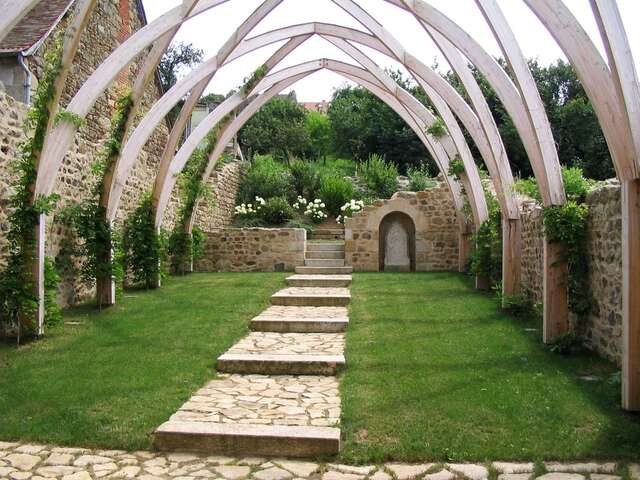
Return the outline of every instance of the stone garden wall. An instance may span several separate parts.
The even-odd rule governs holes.
[[[611,180],[587,195],[586,202],[589,206],[588,233],[584,259],[589,265],[589,284],[592,297],[591,311],[585,318],[579,319],[573,314],[571,320],[587,346],[607,358],[619,364],[621,360],[622,336],[622,273],[621,221],[620,186],[616,180]],[[522,286],[535,301],[542,301],[543,231],[541,216],[541,208],[533,202],[523,204],[523,218]]]
[[[86,123],[78,132],[74,145],[64,159],[54,190],[61,198],[56,212],[48,218],[46,254],[54,260],[66,246],[76,242],[67,228],[61,223],[58,214],[62,208],[88,199],[94,179],[91,173],[91,165],[96,161],[110,132],[110,123],[117,99],[130,90],[145,57],[144,53],[121,72],[105,94],[100,97],[88,116]],[[62,97],[62,108],[66,105],[88,77],[107,56],[132,33],[142,27],[144,22],[136,0],[100,0],[81,39],[80,45]],[[26,112],[26,106],[7,95],[0,85],[0,248],[6,245],[7,217],[7,203],[11,193],[9,186],[11,177],[9,163],[17,154],[16,148],[24,138],[22,125]],[[122,221],[139,203],[141,196],[152,189],[158,164],[168,137],[168,125],[161,123],[142,151],[126,183],[117,215],[117,222]],[[198,212],[198,224],[207,228],[219,228],[230,224],[237,182],[233,180],[240,169],[230,163],[217,171],[211,180],[216,201],[214,208],[202,207]],[[93,295],[93,289],[79,283],[75,274],[70,273],[62,277],[59,299],[61,304],[68,305],[84,300]],[[42,73],[45,53],[50,49],[57,33],[66,27],[67,19],[63,19],[33,57],[28,57],[28,64],[33,73],[34,90]],[[147,89],[137,122],[161,94],[160,86],[154,80]],[[162,225],[168,229],[172,229],[180,196],[175,188]],[[229,183],[221,187],[217,186],[220,181]],[[0,251],[0,264],[4,261]]]
[[[291,229],[287,228],[277,229],[254,228],[248,229],[225,228],[218,230],[207,232],[203,257],[196,262],[195,270],[201,272],[241,272],[258,271],[262,272],[283,271],[293,271],[295,267],[304,265],[306,236],[306,231],[302,229]]]
[[[389,200],[378,200],[373,205],[365,207],[363,211],[346,220],[345,225],[345,255],[346,265],[353,266],[355,271],[379,271],[379,226],[384,217],[393,212],[403,212],[411,217],[415,226],[416,256],[416,271],[435,271],[458,270],[458,227],[456,211],[449,192],[445,184],[441,181],[438,186],[423,192],[398,192]]]

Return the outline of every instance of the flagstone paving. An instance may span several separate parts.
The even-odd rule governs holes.
[[[187,480],[213,479],[228,480],[254,479],[259,480],[292,480],[296,479],[325,480],[443,480],[449,479],[488,480],[491,466],[501,480],[534,480],[533,463],[518,463],[496,462],[489,464],[414,464],[394,463],[358,466],[292,460],[283,458],[233,457],[183,453],[165,453],[146,451],[96,450],[7,442],[0,442],[0,480],[92,480],[96,479]],[[563,463],[545,463],[547,473],[536,478],[542,480],[621,480],[621,476],[615,474],[619,465],[613,462]],[[630,480],[640,480],[640,464],[631,464],[628,469]]]
[[[328,376],[290,376],[240,375],[224,375],[221,379],[211,381],[198,391],[171,417],[171,421],[191,421],[275,425],[291,425],[338,426],[340,418],[340,402],[337,378]]]
[[[301,355],[341,355],[344,351],[344,335],[340,333],[285,333],[263,332],[252,332],[229,349],[226,354],[257,354],[280,355],[296,354]]]

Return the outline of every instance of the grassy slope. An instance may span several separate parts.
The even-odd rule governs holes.
[[[65,312],[65,322],[82,322],[81,326],[66,326],[53,332],[47,340],[17,349],[0,344],[0,440],[18,439],[61,444],[135,449],[150,447],[150,433],[170,416],[197,388],[214,375],[212,368],[216,357],[246,333],[249,319],[267,305],[271,293],[282,287],[285,274],[226,274],[194,275],[169,281],[159,291],[126,293],[119,305],[100,313],[86,307]]]
[[[471,291],[467,278],[454,274],[357,274],[352,289],[351,323],[347,335],[348,366],[342,383],[343,427],[347,437],[341,458],[346,461],[418,460],[573,459],[637,458],[640,447],[640,417],[619,410],[619,388],[606,382],[614,369],[610,364],[589,355],[563,357],[550,353],[539,343],[540,327],[537,323],[511,319],[498,312],[496,302],[487,295]],[[603,379],[598,382],[586,382],[578,377],[593,373]]]

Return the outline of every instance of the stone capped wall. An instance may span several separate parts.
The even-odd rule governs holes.
[[[616,180],[610,180],[587,195],[586,202],[589,206],[586,247],[583,260],[589,264],[589,286],[592,297],[591,309],[584,319],[572,314],[571,321],[587,346],[605,358],[620,364],[622,351],[622,259],[620,185]],[[543,241],[542,208],[534,202],[528,201],[522,205],[522,287],[536,303],[543,300]]]
[[[302,229],[295,229],[285,228],[279,229],[257,228],[246,229],[226,228],[205,233],[206,237],[203,257],[196,263],[195,270],[201,272],[242,272],[257,271],[261,272],[284,271],[293,271],[295,267],[304,265],[306,237],[306,231]]]
[[[373,205],[365,207],[363,211],[346,220],[345,225],[345,255],[346,265],[353,266],[355,271],[379,271],[379,226],[384,217],[393,212],[403,212],[411,217],[415,225],[416,243],[416,271],[437,271],[458,270],[458,227],[456,211],[448,190],[444,183],[440,182],[437,187],[421,192],[398,192],[389,200],[378,200]]]

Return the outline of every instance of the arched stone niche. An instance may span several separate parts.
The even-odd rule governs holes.
[[[416,268],[415,253],[416,248],[415,225],[410,216],[399,211],[387,214],[382,220],[379,227],[379,270],[387,272],[415,272]]]
[[[347,265],[353,266],[355,271],[383,271],[381,249],[383,244],[381,227],[385,218],[392,214],[402,214],[410,219],[414,227],[415,242],[414,261],[411,271],[458,271],[458,220],[454,205],[449,192],[444,182],[439,182],[437,186],[423,192],[398,192],[389,200],[378,200],[345,222],[345,260]]]

